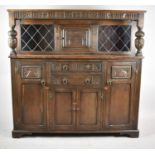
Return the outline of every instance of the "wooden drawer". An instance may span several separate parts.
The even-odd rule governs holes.
[[[131,67],[132,69],[131,65],[122,66],[118,65],[114,65],[113,67],[112,65],[112,75],[111,73],[112,79],[130,79],[131,77]]]
[[[24,64],[25,65],[21,65],[21,75],[22,79],[41,79],[42,77],[42,66],[40,65],[35,65],[37,64],[32,65],[28,65]]]
[[[51,81],[52,85],[65,86],[77,85],[82,86],[88,86],[93,87],[93,86],[97,87],[101,87],[102,79],[102,75],[93,75],[87,74],[89,75],[74,74],[75,75],[71,74],[66,74],[64,75],[52,75],[51,77]]]
[[[51,65],[51,71],[54,72],[102,72],[102,63],[100,62],[53,62]]]

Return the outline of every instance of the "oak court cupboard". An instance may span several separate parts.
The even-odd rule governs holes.
[[[9,25],[11,30],[9,32],[9,46],[11,50],[10,56],[11,64],[12,94],[14,128],[11,135],[16,139],[24,135],[30,135],[36,133],[67,134],[102,134],[123,135],[133,137],[138,137],[139,133],[138,126],[138,116],[140,89],[141,71],[143,55],[141,50],[144,44],[144,34],[143,30],[144,15],[145,11],[133,10],[41,10],[8,10],[9,16]]]

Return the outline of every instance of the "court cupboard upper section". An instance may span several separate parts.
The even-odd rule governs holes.
[[[11,49],[11,56],[22,55],[28,54],[31,55],[42,55],[76,54],[82,53],[88,55],[96,54],[101,55],[123,55],[142,56],[141,50],[144,44],[144,32],[142,31],[143,25],[144,15],[145,11],[119,10],[8,10],[9,14],[9,21],[11,30],[9,32],[9,45]]]

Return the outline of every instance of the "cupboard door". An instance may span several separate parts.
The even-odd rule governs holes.
[[[134,62],[132,63],[118,63],[110,64],[108,69],[107,80],[107,85],[103,88],[105,88],[105,92],[106,98],[105,102],[106,106],[105,117],[105,124],[106,128],[111,129],[131,129],[132,125],[133,108],[134,102],[134,88],[135,68],[135,64]]]
[[[85,90],[80,90],[78,94],[78,104],[76,110],[77,108],[77,128],[80,130],[96,130],[100,128],[100,113],[101,95],[101,91],[100,91],[96,89],[83,89]]]
[[[44,64],[33,62],[17,62],[15,68],[17,85],[18,101],[18,105],[16,108],[18,115],[15,119],[17,119],[19,129],[34,130],[45,130],[47,126],[46,107],[47,97],[47,93],[44,86],[41,85],[41,82],[44,77],[45,68]]]
[[[75,124],[75,109],[74,105],[75,99],[75,95],[76,95],[74,90],[72,90],[65,88],[67,89],[56,89],[50,92],[52,93],[48,96],[52,99],[49,99],[49,103],[52,103],[50,104],[49,104],[50,122],[50,128],[55,130],[72,130],[74,128]],[[52,98],[50,97],[52,94]]]

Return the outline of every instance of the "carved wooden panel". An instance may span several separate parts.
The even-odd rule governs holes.
[[[41,74],[41,66],[22,66],[21,75],[22,73],[22,78],[25,79],[40,79],[42,75]]]
[[[127,79],[131,78],[131,66],[112,66],[112,78],[115,79],[115,78],[118,79],[116,78],[120,79],[118,78]]]
[[[63,41],[63,48],[88,48],[89,44],[89,29],[85,28],[77,27],[66,27],[68,28],[64,28],[62,32],[63,36],[62,35]]]
[[[54,62],[51,64],[51,68],[52,72],[102,72],[102,63],[97,62],[93,62],[87,63],[89,62],[73,63],[69,62],[63,63]]]
[[[100,75],[87,75],[75,74],[77,75],[73,74],[75,75],[70,74],[66,74],[64,75],[52,75],[51,80],[51,81],[53,85],[65,86],[76,85],[85,86],[89,86],[100,87],[102,82],[102,76]]]

